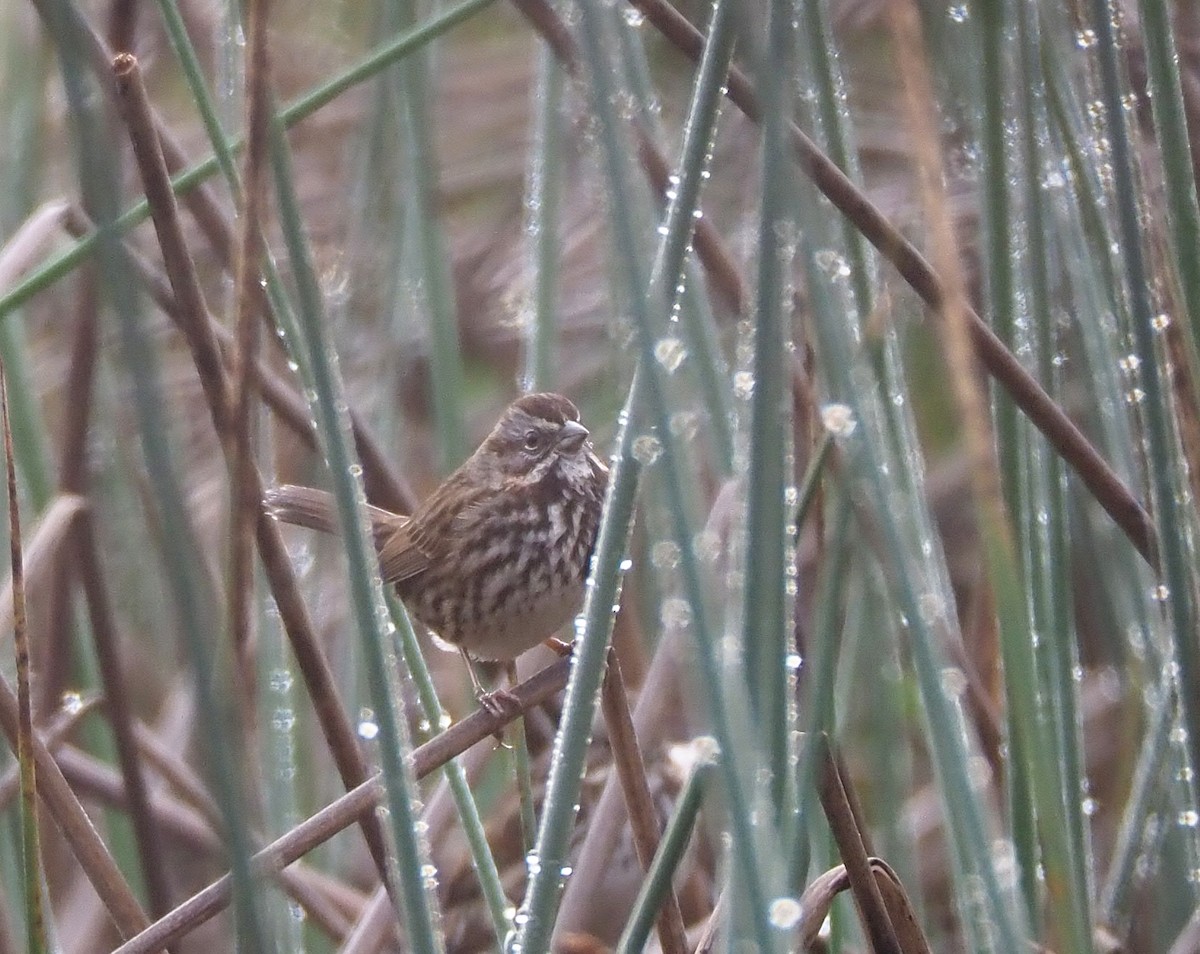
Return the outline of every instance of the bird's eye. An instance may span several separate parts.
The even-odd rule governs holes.
[[[530,430],[525,434],[524,443],[525,450],[533,451],[538,450],[542,444],[542,437],[541,433],[535,430]]]

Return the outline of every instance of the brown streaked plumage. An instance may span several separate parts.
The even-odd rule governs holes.
[[[508,661],[554,634],[580,610],[607,481],[607,469],[595,454],[574,404],[558,394],[528,394],[511,404],[479,448],[427,498],[410,518],[369,506],[368,510],[384,581],[395,585],[409,612],[442,639],[477,659]],[[326,532],[337,531],[331,495],[309,488],[286,485],[269,490],[264,504],[279,520]]]

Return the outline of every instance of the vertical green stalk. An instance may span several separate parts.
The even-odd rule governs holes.
[[[709,173],[717,120],[725,93],[725,82],[736,38],[735,13],[728,2],[715,2],[707,36],[694,83],[676,175],[670,178],[667,191],[667,221],[659,229],[668,241],[660,244],[651,281],[669,303],[669,320],[657,359],[671,372],[685,360],[699,378],[700,392],[708,413],[717,466],[726,474],[732,473],[734,412],[725,362],[721,352],[720,335],[707,295],[704,276],[691,253],[692,227],[676,229],[668,217],[687,207],[699,216],[699,191]],[[639,32],[616,10],[610,19],[617,34],[625,77],[639,110],[638,122],[642,133],[657,141],[664,139],[652,102],[654,95],[647,58]],[[686,348],[673,336],[681,329]]]
[[[980,126],[984,164],[982,182],[987,313],[997,334],[1009,348],[1013,349],[1016,318],[1014,282],[1013,246],[1010,233],[1012,206],[1010,199],[1010,168],[1006,130],[1009,117],[1010,78],[1013,74],[1008,48],[1011,41],[1011,14],[1009,0],[993,0],[979,5],[982,51],[981,62],[983,107]],[[1000,448],[1017,448],[1017,406],[1001,392],[996,398],[996,437]],[[1006,502],[1010,515],[1020,513],[1017,454],[1001,454],[1000,458]]]
[[[602,167],[608,179],[614,249],[637,331],[641,358],[622,420],[620,444],[594,564],[585,613],[549,783],[529,890],[518,918],[518,937],[511,949],[528,954],[542,954],[549,946],[564,859],[607,642],[620,564],[636,487],[634,446],[645,415],[655,425],[668,505],[674,536],[680,550],[680,570],[696,640],[703,683],[710,691],[710,709],[715,735],[721,748],[721,773],[728,805],[736,868],[758,950],[773,951],[784,938],[772,934],[766,919],[768,897],[783,893],[783,865],[768,825],[751,825],[752,799],[745,789],[755,755],[745,740],[754,738],[744,692],[725,687],[717,659],[716,644],[684,502],[686,496],[655,354],[659,324],[652,320],[658,297],[647,285],[632,213],[633,189],[621,124],[616,111],[612,74],[606,52],[607,16],[598,3],[588,0],[580,5],[582,46],[588,69],[590,100],[598,122]],[[677,221],[690,228],[690,210],[683,210]]]
[[[0,204],[0,236],[8,236],[33,208],[42,164],[42,152],[46,146],[41,131],[45,116],[40,102],[46,72],[45,51],[41,45],[30,47],[19,35],[21,31],[10,12],[3,62],[7,65],[2,81],[7,91],[2,127],[10,152],[4,167]],[[28,352],[23,325],[4,321],[0,326],[0,353],[9,385],[8,392],[14,442],[22,487],[36,511],[43,510],[54,491],[41,415],[27,363]]]
[[[297,741],[300,736],[296,723],[300,695],[293,678],[284,631],[277,616],[270,612],[270,600],[261,584],[254,587],[256,596],[260,649],[259,658],[265,678],[259,680],[258,702],[263,733],[263,783],[264,813],[268,832],[273,834],[285,832],[301,819],[297,781],[302,776]],[[277,949],[284,951],[303,951],[303,924],[293,913],[291,903],[275,903],[272,910]]]
[[[538,45],[534,101],[535,117],[527,199],[529,236],[532,242],[535,276],[532,322],[526,327],[523,391],[542,391],[552,387],[553,379],[555,333],[557,326],[560,242],[559,233],[563,184],[563,120],[562,105],[565,76],[550,48],[543,42]]]
[[[828,25],[827,0],[813,0],[802,5],[805,27],[799,35],[807,42],[806,51],[817,92],[817,112],[814,123],[822,135],[822,146],[836,165],[855,181],[860,179],[857,156],[850,140],[849,121],[849,107],[833,34]],[[861,233],[848,219],[840,218],[841,229],[851,272],[851,280],[857,309],[860,314],[870,314],[874,302],[873,271],[868,244]]]
[[[1139,8],[1155,134],[1161,153],[1165,187],[1164,196],[1176,274],[1181,288],[1186,321],[1184,328],[1193,387],[1200,388],[1200,358],[1197,341],[1200,336],[1200,214],[1178,64],[1179,54],[1174,38],[1170,13],[1164,0],[1139,0]],[[1192,400],[1200,403],[1200,393],[1193,392]]]
[[[676,804],[657,852],[636,899],[625,929],[616,948],[616,954],[636,954],[643,951],[662,903],[671,888],[672,878],[686,850],[702,801],[705,789],[716,768],[710,760],[699,763],[688,778]],[[702,740],[694,740],[692,746],[700,745]]]
[[[1197,621],[1193,597],[1192,553],[1187,552],[1184,535],[1179,531],[1186,519],[1174,487],[1179,464],[1174,444],[1169,407],[1169,395],[1165,392],[1158,360],[1154,314],[1150,297],[1150,278],[1145,270],[1131,147],[1125,119],[1117,51],[1112,20],[1113,13],[1106,0],[1091,0],[1092,22],[1098,41],[1102,96],[1109,132],[1119,233],[1125,270],[1126,290],[1130,299],[1133,336],[1141,375],[1149,469],[1157,543],[1166,607],[1170,615],[1184,727],[1187,735],[1185,751],[1193,770],[1200,765],[1200,648],[1196,644]],[[1195,804],[1194,786],[1190,800]]]
[[[507,911],[508,905],[494,857],[488,844],[483,823],[465,773],[458,759],[447,762],[443,769],[471,854],[499,950],[503,949],[510,927]],[[399,644],[399,652],[413,678],[423,718],[432,733],[443,730],[449,725],[449,717],[442,708],[435,686],[407,612],[393,591],[389,590],[385,594],[395,637]]]
[[[234,156],[234,142],[241,143],[241,137],[227,138],[205,79],[200,61],[186,30],[186,25],[175,0],[158,0],[158,4],[168,38],[178,59],[194,103],[198,111],[214,153],[215,160],[235,203],[241,203],[241,189]]]
[[[1083,761],[1078,686],[1074,676],[1080,662],[1071,609],[1071,567],[1065,469],[1061,459],[1026,421],[1024,428],[1029,472],[1029,501],[1022,522],[1026,525],[1030,551],[1026,574],[1034,613],[1033,629],[1041,636],[1035,648],[1039,664],[1040,696],[1047,707],[1045,733],[1055,742],[1050,764],[1057,772],[1065,820],[1066,865],[1070,907],[1076,924],[1091,925],[1092,860],[1083,808],[1086,777]],[[1028,245],[1025,278],[1039,376],[1052,393],[1060,391],[1059,342],[1051,301],[1049,232],[1042,192],[1042,174],[1049,137],[1045,82],[1041,66],[1039,22],[1032,6],[1022,3],[1016,12],[1021,76],[1026,80],[1018,86],[1021,135],[1019,144],[1023,159],[1025,232]]]
[[[454,290],[450,270],[450,259],[437,214],[438,174],[430,115],[430,96],[427,86],[431,62],[428,50],[416,49],[396,65],[396,84],[404,120],[401,146],[409,176],[404,193],[408,203],[405,208],[406,229],[415,237],[415,260],[408,265],[420,289],[417,305],[426,312],[430,332],[433,405],[444,465],[447,470],[459,464],[469,452],[462,401],[464,385]],[[412,29],[416,23],[416,0],[394,0],[403,26]]]
[[[641,467],[632,454],[636,400],[640,395],[643,374],[635,374],[626,409],[595,553],[580,627],[578,623],[571,671],[544,800],[542,816],[535,850],[528,856],[529,880],[526,896],[515,918],[517,936],[507,949],[513,954],[542,954],[549,950],[579,792],[613,624],[613,607],[619,598],[621,576]]]
[[[787,675],[785,659],[789,651],[785,602],[786,529],[785,490],[791,403],[785,392],[788,331],[785,320],[786,273],[790,271],[792,252],[785,237],[794,225],[791,190],[794,174],[788,137],[793,46],[792,3],[775,0],[769,6],[767,29],[768,45],[760,64],[757,86],[762,106],[762,189],[757,251],[758,274],[754,326],[753,387],[751,407],[749,471],[747,484],[744,600],[742,618],[746,673],[754,712],[762,728],[772,773],[772,793],[777,811],[782,814],[788,759]]]
[[[1006,125],[1010,118],[1008,78],[1014,75],[1008,48],[1011,43],[1012,10],[1005,0],[980,6],[983,83],[979,84],[983,103],[980,131],[984,161],[983,193],[987,307],[994,330],[1010,350],[1022,353],[1016,342],[1017,321],[1011,224],[1015,210],[1009,196],[1010,170]],[[1032,669],[1018,671],[1012,660],[1011,640],[1000,647],[1005,659],[1006,739],[1010,754],[1006,779],[1011,828],[1020,883],[1029,923],[1038,924],[1041,893],[1037,875],[1038,858],[1036,800],[1029,771],[1030,753],[1038,742],[1021,731],[1022,710],[1016,683],[1033,676]],[[1032,586],[1028,534],[1034,530],[1020,519],[1026,513],[1027,471],[1022,468],[1022,449],[1027,439],[1016,405],[1005,393],[994,393],[995,438],[1005,507],[1014,532],[1015,554],[1026,571],[1025,580]],[[1027,131],[1031,124],[1027,112],[1020,116]],[[1037,177],[1033,169],[1026,169],[1026,176]]]
[[[964,925],[979,950],[1018,951],[1024,933],[994,864],[987,802],[978,796],[968,774],[971,740],[964,732],[942,678],[947,668],[939,643],[952,636],[937,633],[951,624],[946,609],[953,605],[931,534],[918,476],[909,472],[915,462],[910,454],[895,461],[888,457],[887,409],[892,394],[879,394],[875,387],[865,387],[856,335],[845,317],[841,269],[832,275],[817,259],[816,250],[837,247],[828,234],[828,216],[821,211],[811,186],[800,190],[800,224],[805,236],[803,247],[814,326],[831,397],[848,405],[858,425],[842,445],[849,473],[867,499],[878,502],[874,512],[886,559],[884,569],[911,651],[929,738],[929,748],[947,817],[947,834],[959,886],[974,886],[957,893]]]
[[[411,749],[406,725],[395,709],[394,665],[381,627],[387,616],[373,548],[369,544],[359,465],[354,461],[346,407],[336,367],[336,355],[325,336],[324,304],[313,266],[295,191],[291,160],[282,122],[277,117],[272,126],[271,156],[282,228],[296,279],[300,340],[289,343],[295,352],[305,354],[313,376],[312,402],[331,476],[337,511],[347,558],[352,612],[364,648],[371,698],[379,728],[382,771],[390,822],[398,857],[399,893],[402,903],[406,933],[413,950],[425,954],[442,951],[433,887],[426,875],[429,857],[418,834],[418,815],[414,806],[415,782],[411,774]]]
[[[809,868],[809,845],[805,829],[815,796],[816,755],[821,746],[817,741],[823,733],[833,734],[836,716],[834,695],[837,682],[837,668],[842,648],[843,595],[850,561],[850,549],[847,538],[851,508],[846,495],[839,495],[816,604],[816,615],[811,631],[815,648],[811,648],[805,668],[806,689],[804,722],[805,742],[796,767],[796,788],[799,807],[799,824],[791,857],[791,883],[800,883]]]

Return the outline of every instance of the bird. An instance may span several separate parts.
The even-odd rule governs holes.
[[[535,645],[550,640],[581,608],[608,481],[608,469],[597,455],[575,404],[561,394],[532,392],[510,403],[481,445],[408,516],[371,506],[367,508],[383,581],[394,586],[407,610],[439,639],[457,648],[467,662],[477,697],[488,710],[502,714],[516,700],[504,692],[485,692],[471,660],[508,662]],[[312,488],[286,484],[268,489],[263,505],[280,521],[324,532],[338,532],[338,522],[331,494]]]

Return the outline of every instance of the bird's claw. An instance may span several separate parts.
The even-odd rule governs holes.
[[[543,641],[543,645],[556,653],[561,657],[567,658],[573,654],[574,646],[573,642],[569,643],[555,637],[551,637]]]
[[[477,693],[477,699],[482,709],[497,719],[508,721],[521,715],[523,708],[521,703],[517,696],[507,689],[502,688],[489,691],[484,691]]]

